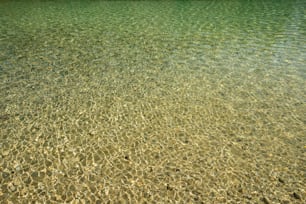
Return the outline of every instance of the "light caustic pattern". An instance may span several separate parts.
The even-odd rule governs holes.
[[[305,203],[305,93],[305,5],[300,1],[271,2],[261,1],[195,1],[139,2],[77,1],[73,3],[61,1],[34,1],[26,4],[19,1],[2,1],[0,5],[0,199],[2,203],[112,203]]]

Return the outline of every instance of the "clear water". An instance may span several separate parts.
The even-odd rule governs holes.
[[[223,203],[227,202],[302,203],[305,199],[305,174],[306,48],[306,27],[305,2],[301,0],[283,1],[250,1],[245,0],[225,1],[91,1],[0,1],[0,158],[0,200],[13,203],[34,201],[67,202],[132,202]]]

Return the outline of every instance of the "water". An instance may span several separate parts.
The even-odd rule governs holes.
[[[215,203],[235,202],[300,203],[305,202],[305,127],[306,29],[305,4],[302,0],[290,1],[221,1],[1,1],[0,9],[0,201],[5,202],[97,202],[123,202],[140,203],[144,202]]]

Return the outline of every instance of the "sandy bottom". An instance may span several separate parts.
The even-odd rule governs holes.
[[[146,23],[121,25],[126,20],[113,15],[114,27],[106,28],[98,9],[89,19],[96,17],[101,21],[71,18],[56,19],[58,8],[51,3],[44,13],[37,9],[25,9],[31,14],[15,20],[10,15],[15,7],[0,18],[0,104],[0,203],[206,203],[265,203],[306,203],[306,178],[305,174],[306,154],[306,116],[305,65],[303,48],[298,41],[298,29],[292,31],[294,37],[277,45],[275,38],[267,42],[256,38],[260,32],[248,33],[249,39],[239,39],[241,27],[236,29],[237,33],[230,31],[205,37],[193,34],[196,30],[180,35],[153,33],[152,26],[143,31],[141,26],[137,32],[123,32],[130,25],[132,31],[139,25],[146,27]],[[74,10],[68,10],[60,14],[75,14]],[[274,37],[269,33],[261,38]],[[47,13],[48,8],[55,14]],[[233,30],[235,27],[223,26]]]
[[[305,197],[305,103],[298,98],[302,93],[297,79],[281,78],[284,72],[270,73],[262,71],[245,72],[239,71],[220,73],[227,70],[189,70],[182,65],[176,69],[119,70],[113,69],[96,72],[96,69],[83,69],[71,66],[59,71],[51,67],[31,68],[26,66],[9,70],[1,75],[0,156],[0,200],[13,203],[34,201],[52,203],[64,202],[103,203],[136,202],[222,203],[226,202],[239,203],[302,203]]]

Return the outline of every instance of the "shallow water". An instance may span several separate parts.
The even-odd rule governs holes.
[[[124,202],[191,203],[304,203],[306,198],[305,162],[306,60],[306,27],[305,4],[302,0],[290,1],[139,1],[96,1],[1,1],[0,6],[0,202],[26,203],[33,201],[55,203],[61,202],[112,203]]]

